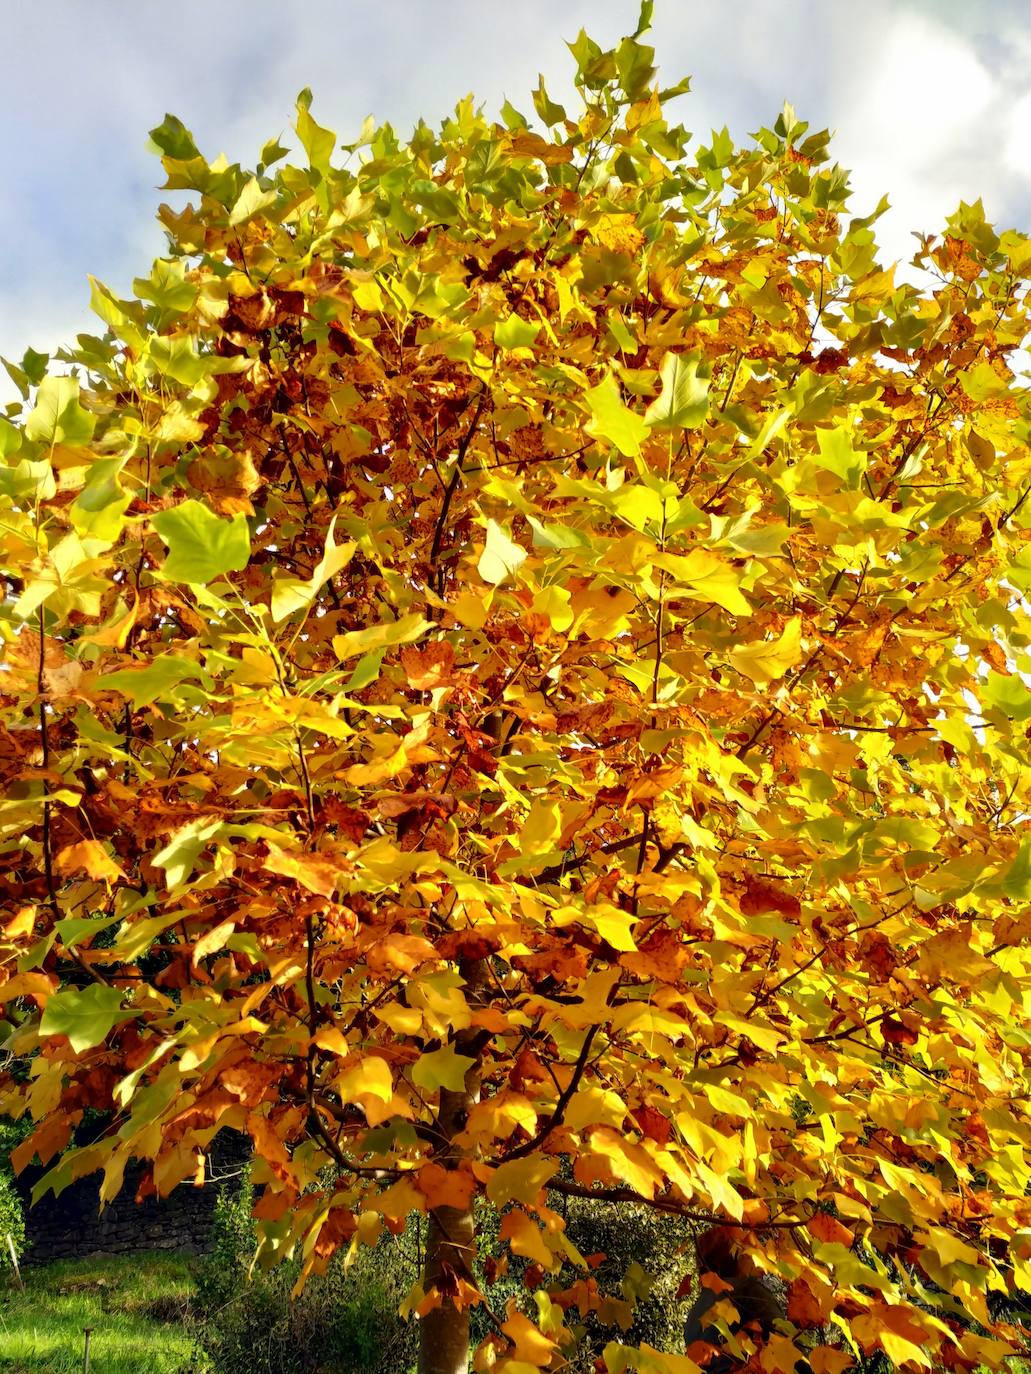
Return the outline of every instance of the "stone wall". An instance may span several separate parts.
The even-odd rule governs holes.
[[[246,1161],[248,1143],[241,1137],[224,1133],[217,1138],[209,1161],[212,1180],[199,1187],[184,1182],[165,1199],[150,1197],[138,1204],[134,1201],[141,1166],[127,1168],[124,1190],[101,1211],[99,1193],[102,1175],[97,1173],[75,1181],[56,1198],[49,1192],[33,1206],[28,1206],[32,1187],[47,1170],[38,1166],[26,1168],[15,1182],[26,1208],[26,1264],[44,1263],[56,1259],[131,1253],[148,1250],[165,1250],[199,1254],[208,1248],[214,1206],[221,1180],[233,1186],[233,1177]]]

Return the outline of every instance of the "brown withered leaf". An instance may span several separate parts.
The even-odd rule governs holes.
[[[408,646],[402,649],[400,657],[410,686],[418,690],[433,690],[438,687],[451,685],[454,679],[455,649],[447,640],[439,640],[421,649],[415,646]]]
[[[243,514],[254,515],[254,508],[251,498],[262,484],[249,449],[235,450],[219,444],[204,449],[188,466],[187,474],[192,485],[206,496],[215,511],[223,515]]]

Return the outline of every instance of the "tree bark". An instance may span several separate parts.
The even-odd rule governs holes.
[[[466,1208],[440,1207],[429,1213],[423,1282],[426,1293],[435,1287],[442,1294],[441,1304],[421,1319],[418,1374],[469,1374],[470,1308],[454,1304],[458,1280],[472,1284],[475,1252],[475,1226],[472,1202]],[[467,1073],[462,1092],[441,1088],[435,1127],[442,1141],[436,1158],[445,1168],[456,1168],[464,1153],[454,1143],[454,1137],[461,1133],[471,1107],[480,1099],[480,1055],[479,1032],[464,1029],[454,1036],[455,1052],[473,1057],[474,1063]],[[470,1006],[479,1001],[487,975],[485,960],[465,960],[459,964]]]
[[[472,1204],[466,1208],[441,1207],[430,1213],[427,1231],[426,1259],[423,1278],[426,1291],[433,1287],[441,1288],[443,1295],[441,1305],[422,1318],[420,1330],[419,1374],[467,1374],[470,1338],[469,1308],[458,1309],[450,1298],[457,1278],[471,1282],[475,1234]],[[443,1123],[446,1113],[454,1120],[460,1111],[463,1115],[469,1104],[469,1095],[442,1090],[440,1116]]]

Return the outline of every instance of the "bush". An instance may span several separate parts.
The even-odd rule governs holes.
[[[10,1163],[10,1153],[26,1134],[31,1125],[28,1121],[21,1123],[4,1120],[0,1122],[0,1269],[11,1268],[11,1255],[7,1237],[10,1238],[19,1261],[25,1249],[25,1222],[22,1202],[15,1188]]]
[[[299,1298],[290,1299],[300,1266],[295,1261],[267,1273],[257,1269],[248,1276],[255,1245],[255,1228],[251,1213],[254,1192],[248,1177],[237,1190],[220,1192],[213,1220],[213,1249],[200,1268],[197,1299],[197,1340],[218,1374],[389,1374],[401,1374],[415,1364],[418,1328],[398,1316],[398,1309],[417,1275],[414,1227],[400,1238],[384,1236],[374,1250],[362,1249],[346,1269],[343,1254],[336,1256],[325,1274],[310,1278]]]
[[[200,1268],[197,1297],[198,1342],[218,1374],[399,1374],[415,1366],[419,1324],[402,1319],[397,1311],[418,1274],[419,1246],[415,1220],[401,1237],[384,1236],[374,1250],[361,1249],[349,1268],[338,1255],[325,1275],[312,1277],[296,1301],[290,1295],[300,1267],[295,1262],[270,1272],[250,1269],[256,1243],[256,1227],[252,1217],[253,1189],[246,1174],[240,1187],[221,1190],[215,1208],[211,1252]],[[686,1304],[675,1296],[681,1278],[692,1262],[691,1229],[686,1222],[643,1209],[570,1199],[567,1216],[568,1235],[581,1254],[592,1256],[592,1273],[601,1291],[613,1299],[602,1312],[573,1325],[578,1344],[565,1352],[569,1374],[589,1371],[609,1340],[648,1343],[662,1351],[680,1352]],[[524,1262],[516,1261],[502,1276],[495,1275],[489,1262],[498,1245],[498,1218],[484,1214],[480,1222],[478,1278],[492,1310],[501,1317],[511,1296],[525,1306]],[[485,1311],[473,1308],[473,1340],[478,1341],[491,1329]],[[560,1276],[562,1284],[574,1280],[571,1269]]]
[[[583,1374],[594,1369],[606,1345],[613,1340],[633,1345],[643,1341],[664,1352],[679,1353],[683,1350],[683,1324],[690,1302],[677,1299],[677,1289],[685,1273],[695,1265],[691,1223],[641,1207],[569,1198],[565,1211],[568,1239],[591,1264],[588,1272],[605,1300],[600,1311],[583,1316],[571,1309],[567,1323],[576,1338],[576,1345],[563,1347],[564,1374]],[[528,1262],[510,1257],[506,1268],[502,1261],[508,1250],[498,1240],[500,1217],[486,1210],[478,1217],[478,1261],[476,1276],[494,1315],[504,1318],[507,1303],[514,1295],[520,1308],[533,1318],[534,1308],[524,1280]],[[474,1343],[490,1333],[491,1322],[481,1307],[473,1307],[471,1317]],[[564,1287],[584,1274],[569,1264],[556,1277],[555,1287]]]
[[[690,1303],[677,1298],[677,1290],[686,1271],[694,1265],[691,1224],[681,1219],[642,1207],[571,1199],[567,1215],[567,1234],[583,1256],[603,1254],[606,1258],[592,1271],[601,1291],[627,1302],[630,1321],[627,1335],[591,1316],[579,1326],[580,1342],[571,1362],[571,1370],[590,1369],[608,1341],[618,1340],[634,1346],[645,1341],[662,1352],[677,1353],[683,1350],[683,1323]]]

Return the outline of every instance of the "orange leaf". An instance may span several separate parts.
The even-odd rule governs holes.
[[[466,1208],[476,1190],[476,1181],[466,1169],[460,1168],[448,1169],[437,1163],[432,1162],[422,1166],[416,1173],[417,1186],[425,1198],[427,1207],[432,1211],[440,1207]]]
[[[77,842],[62,849],[54,856],[54,870],[62,875],[82,871],[95,880],[110,882],[125,878],[124,871],[97,840],[88,839]]]
[[[816,1213],[806,1224],[807,1228],[814,1239],[826,1243],[837,1243],[849,1248],[853,1245],[855,1237],[848,1229],[828,1213],[820,1211]]]

